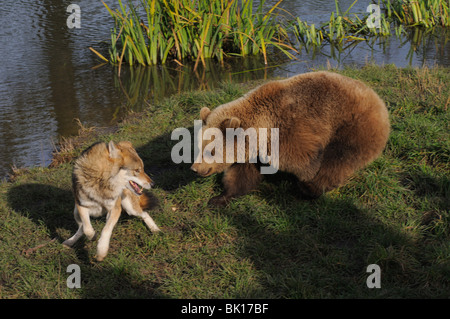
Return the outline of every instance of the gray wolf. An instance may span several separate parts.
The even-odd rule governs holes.
[[[149,203],[149,199],[142,190],[151,188],[153,182],[145,172],[143,162],[130,142],[122,141],[116,144],[111,140],[109,143],[95,143],[88,148],[75,160],[72,176],[72,186],[75,199],[74,216],[79,228],[73,236],[62,243],[71,248],[84,234],[90,240],[94,239],[95,232],[90,221],[90,217],[98,217],[107,212],[106,222],[98,242],[96,259],[101,262],[106,256],[108,252],[111,234],[120,216],[122,208],[130,215],[141,217],[152,232],[161,231],[153,220],[145,210]]]

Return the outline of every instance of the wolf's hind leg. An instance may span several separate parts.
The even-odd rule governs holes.
[[[159,228],[151,217],[147,212],[143,211],[137,216],[138,216],[142,218],[147,226],[151,231],[152,232],[159,232],[160,230]]]
[[[63,246],[64,245],[68,247],[72,247],[83,235],[84,234],[83,229],[83,225],[78,212],[77,207],[78,206],[75,206],[74,211],[74,217],[79,227],[76,233],[70,238],[63,242]]]
[[[82,206],[76,204],[76,208],[78,212],[79,217],[82,223],[84,233],[89,240],[93,239],[95,235],[95,231],[92,226],[90,220],[90,208]]]

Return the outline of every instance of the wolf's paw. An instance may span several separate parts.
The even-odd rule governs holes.
[[[65,247],[68,248],[72,248],[72,247],[74,244],[74,242],[69,239],[65,241],[61,244]]]
[[[98,254],[93,257],[98,261],[96,262],[100,262],[103,261],[106,256],[107,255],[101,256],[103,255],[98,255]]]
[[[98,262],[100,262],[104,260],[108,253],[109,247],[109,242],[108,245],[101,243],[101,239],[98,241],[100,242],[97,248],[97,251],[94,257]]]
[[[160,228],[157,226],[156,227],[151,229],[152,234],[153,233],[157,233],[162,232]]]

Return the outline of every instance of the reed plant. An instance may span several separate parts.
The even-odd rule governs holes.
[[[367,13],[361,17],[354,13],[349,13],[350,10],[358,0],[354,1],[344,13],[340,8],[338,0],[335,0],[336,11],[331,13],[328,21],[319,26],[305,22],[298,18],[294,21],[292,28],[294,34],[300,45],[311,46],[321,46],[324,42],[335,46],[339,46],[343,43],[359,41],[364,41],[373,36],[389,36],[394,33],[398,38],[405,33],[405,27],[419,27],[431,28],[435,26],[439,26],[446,27],[450,26],[449,4],[449,0],[382,0],[384,9],[380,16],[380,24],[375,28],[368,28],[367,19],[371,16]]]
[[[351,9],[358,0],[355,0],[346,11],[342,11],[337,0],[335,0],[336,11],[331,12],[330,17],[328,21],[319,26],[312,24],[311,25],[297,17],[295,21],[292,25],[293,32],[300,45],[313,46],[321,46],[324,42],[338,46],[345,42],[364,41],[369,37],[376,36],[387,36],[391,34],[391,27],[389,22],[383,14],[381,14],[379,27],[375,28],[369,28],[366,21],[369,17],[369,13],[361,18],[356,13],[350,13]]]
[[[449,27],[450,25],[450,16],[449,12],[450,4],[450,0],[382,0],[387,10],[389,17],[404,25],[411,26],[419,26],[428,28],[436,26]]]
[[[119,66],[119,75],[122,63],[146,65],[164,64],[169,60],[174,61],[181,65],[189,61],[195,62],[194,72],[200,63],[206,67],[206,59],[213,59],[222,63],[226,56],[247,56],[261,54],[268,64],[268,50],[278,49],[291,59],[298,50],[289,40],[294,37],[300,48],[318,47],[328,44],[340,50],[344,44],[350,44],[376,37],[390,36],[394,33],[398,38],[406,33],[405,28],[421,26],[429,29],[435,26],[450,27],[449,0],[378,0],[378,5],[384,5],[379,20],[380,24],[375,28],[370,28],[367,23],[371,13],[360,14],[349,12],[358,0],[354,1],[345,11],[340,8],[339,1],[335,0],[336,11],[331,12],[329,19],[320,25],[310,24],[298,17],[291,16],[287,23],[281,21],[278,14],[282,0],[278,0],[272,7],[266,8],[264,0],[258,1],[258,6],[254,6],[254,0],[146,0],[132,1],[117,0],[118,8],[113,10],[103,1],[106,8],[115,21],[115,26],[111,32],[111,39],[108,59],[92,48],[90,49],[103,60]]]
[[[228,55],[246,56],[256,54],[263,54],[267,65],[267,50],[271,47],[279,49],[290,57],[294,57],[290,51],[296,50],[290,46],[287,32],[277,19],[276,9],[283,0],[280,0],[265,13],[264,1],[260,1],[258,7],[254,8],[253,0],[141,0],[139,5],[135,5],[130,1],[125,5],[122,0],[118,0],[119,8],[113,10],[107,4],[103,2],[108,11],[115,20],[115,27],[112,31],[109,63],[119,64],[119,73],[122,63],[148,65],[163,64],[169,59],[174,60],[180,64],[187,60],[195,61],[195,69],[200,62],[205,65],[205,59],[211,58],[221,61]]]

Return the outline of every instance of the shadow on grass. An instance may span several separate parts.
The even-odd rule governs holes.
[[[11,208],[32,220],[37,225],[45,225],[48,231],[50,238],[56,238],[59,244],[69,238],[62,238],[59,233],[66,230],[70,233],[69,237],[75,233],[78,228],[73,215],[74,201],[72,192],[54,186],[35,183],[17,185],[9,190],[8,197],[8,201]],[[77,242],[73,248],[79,260],[83,262],[89,262],[89,254],[84,247],[85,239],[84,237]]]
[[[243,260],[249,260],[256,271],[258,284],[246,283],[250,289],[246,291],[238,291],[234,297],[241,298],[294,298],[379,297],[445,297],[448,289],[445,279],[448,272],[437,262],[439,253],[444,254],[443,241],[432,239],[424,243],[407,234],[401,226],[403,218],[393,217],[392,222],[386,223],[384,214],[401,214],[401,212],[382,212],[383,205],[367,207],[357,206],[350,196],[326,196],[314,201],[302,201],[295,198],[295,177],[281,173],[267,177],[256,193],[243,196],[224,208],[206,209],[201,213],[206,215],[215,214],[224,218],[236,229],[237,241],[231,253]],[[156,268],[143,275],[139,273],[143,268],[129,261],[124,256],[108,260],[100,264],[93,262],[81,241],[74,249],[83,274],[81,295],[86,298],[150,298],[165,298],[158,290],[164,283],[164,275],[159,275]],[[25,184],[12,187],[8,194],[8,202],[12,209],[28,217],[37,225],[45,224],[52,238],[58,237],[58,230],[64,229],[73,234],[77,227],[73,217],[73,197],[70,191],[44,184]],[[191,164],[174,164],[171,158],[171,148],[179,141],[171,141],[169,133],[159,136],[137,150],[144,162],[146,171],[152,176],[157,186],[165,191],[170,192],[187,185],[200,178],[189,169]],[[438,180],[425,176],[415,176],[418,197],[448,196],[448,180]],[[381,268],[381,289],[368,289],[366,279],[370,274],[366,272],[367,265],[377,263]],[[219,193],[223,187],[219,173],[214,181]],[[193,226],[204,217],[199,214],[192,217]],[[66,260],[73,257],[67,256],[61,257]],[[61,242],[68,238],[59,238]]]
[[[51,185],[36,183],[28,183],[12,187],[8,193],[8,202],[11,208],[30,218],[36,225],[44,224],[49,231],[49,235],[53,238],[58,236],[57,229],[67,229],[74,232],[78,229],[73,217],[74,199],[71,191],[59,188]],[[179,141],[171,141],[170,134],[166,133],[156,138],[141,148],[137,148],[138,153],[144,161],[145,170],[152,178],[158,187],[166,191],[170,191],[186,185],[199,177],[189,169],[191,164],[174,164],[171,158],[171,148]],[[154,209],[159,205],[158,200],[151,192],[148,193],[152,202],[150,210]],[[60,238],[61,242],[66,239]],[[193,131],[192,126],[189,130]],[[128,215],[124,214],[121,218]]]
[[[151,277],[145,278],[134,269],[127,267],[127,263],[121,264],[120,261],[114,264],[112,262],[105,266],[104,262],[100,265],[91,263],[80,265],[80,271],[82,275],[81,280],[81,294],[83,298],[92,299],[104,298],[111,299],[150,299],[169,298],[157,290],[162,284],[157,278]]]
[[[265,180],[254,194],[244,196],[234,201],[224,208],[215,208],[205,214],[217,214],[227,220],[236,228],[240,243],[238,255],[245,260],[250,260],[261,275],[264,289],[245,292],[235,297],[246,298],[275,298],[396,297],[432,297],[445,295],[445,288],[442,284],[443,274],[439,266],[430,266],[437,274],[433,277],[427,277],[428,283],[422,281],[429,270],[425,266],[433,263],[433,258],[424,257],[424,246],[413,237],[408,235],[401,226],[403,217],[395,217],[387,223],[379,214],[400,214],[392,211],[381,212],[384,208],[383,203],[369,207],[356,206],[351,196],[340,196],[336,198],[326,195],[314,201],[301,201],[295,196],[298,191],[296,179],[293,175],[280,172],[272,176],[266,176]],[[189,170],[190,164],[174,164],[170,156],[171,148],[179,141],[170,141],[170,134],[163,134],[137,150],[144,160],[149,173],[153,175],[158,186],[169,192],[201,178]],[[366,280],[369,275],[366,270],[370,264],[379,264],[382,272],[382,286],[384,290],[367,288]],[[220,193],[223,187],[221,180],[222,174],[216,174],[214,193]],[[417,289],[417,282],[423,282],[424,289]],[[433,248],[428,248],[428,253],[432,253]]]
[[[380,295],[380,291],[368,289],[366,285],[366,269],[369,264],[376,263],[383,269],[383,283],[386,288],[386,278],[393,278],[385,270],[389,268],[398,275],[406,261],[395,256],[390,260],[384,259],[383,255],[373,251],[375,247],[385,248],[408,245],[408,241],[397,232],[370,218],[349,201],[333,200],[322,198],[313,202],[300,202],[291,204],[271,202],[273,216],[269,216],[264,212],[253,209],[251,205],[245,204],[235,210],[228,209],[219,213],[229,216],[236,227],[242,243],[241,258],[250,258],[256,268],[264,274],[266,289],[262,296],[256,295],[250,297],[267,297],[266,292],[273,298],[349,298]]]
[[[140,273],[139,267],[134,264],[135,259],[130,260],[118,258],[110,258],[101,263],[95,262],[92,256],[92,249],[96,246],[99,234],[101,230],[96,228],[97,232],[96,240],[89,242],[84,236],[77,242],[72,249],[68,249],[69,254],[62,254],[56,257],[53,251],[42,248],[30,247],[34,253],[39,250],[39,254],[43,255],[48,254],[47,258],[58,259],[63,267],[73,263],[77,264],[81,267],[82,281],[82,288],[75,293],[85,298],[168,298],[157,290],[162,283],[162,279],[158,275],[150,270],[146,276]],[[28,218],[37,226],[45,226],[46,235],[54,239],[60,244],[75,233],[78,228],[73,216],[74,202],[72,191],[41,183],[26,183],[11,187],[8,192],[7,197],[9,207],[18,213]],[[159,188],[165,191],[171,191],[188,184],[197,177],[190,173],[190,164],[175,165],[170,158],[170,150],[177,141],[171,141],[168,133],[156,138],[142,148],[137,149],[145,164],[145,169],[152,177]],[[159,206],[158,199],[150,190],[148,194],[152,202],[150,212]],[[136,219],[124,213],[120,216],[121,222],[130,218]],[[68,234],[63,237],[61,233]]]
[[[450,181],[449,177],[444,175],[442,176],[436,177],[424,172],[415,172],[408,174],[403,174],[401,181],[402,185],[413,191],[416,196],[433,202],[434,206],[440,209],[448,211],[450,210]]]
[[[369,207],[356,206],[350,197],[333,198],[327,195],[313,201],[297,200],[291,193],[293,186],[291,176],[282,173],[271,177],[268,182],[264,182],[257,193],[248,198],[241,198],[225,209],[217,209],[218,213],[228,217],[237,229],[242,244],[240,253],[242,258],[249,258],[257,269],[262,272],[265,283],[265,291],[254,292],[249,296],[256,298],[261,297],[284,298],[392,298],[408,298],[413,297],[440,298],[448,296],[448,286],[445,279],[448,273],[442,263],[438,262],[442,242],[438,240],[426,242],[418,241],[416,235],[410,234],[401,226],[403,218],[386,223],[379,215],[400,213],[390,211],[382,212],[382,205]],[[367,268],[369,264],[378,264],[381,270],[381,289],[368,289],[366,282],[368,277]]]
[[[37,225],[43,224],[47,227],[49,234],[52,238],[58,237],[57,233],[57,229],[61,228],[75,230],[76,225],[74,220],[73,213],[74,204],[72,192],[70,191],[49,185],[36,183],[30,183],[12,187],[8,193],[8,201],[11,208],[25,216],[29,217]]]
[[[161,285],[157,278],[143,279],[137,272],[127,268],[128,263],[122,260],[111,262],[98,263],[93,261],[89,253],[90,248],[86,246],[87,242],[84,237],[76,243],[72,249],[77,258],[70,254],[54,255],[55,251],[34,248],[40,250],[40,254],[47,254],[52,261],[47,260],[49,265],[59,259],[60,266],[65,267],[74,263],[79,265],[81,269],[81,289],[73,291],[78,293],[84,298],[165,298],[156,289]],[[8,202],[12,209],[29,218],[37,225],[45,225],[51,238],[56,238],[60,244],[68,238],[61,238],[58,234],[62,229],[70,231],[71,235],[78,229],[73,217],[73,197],[71,192],[53,186],[42,184],[24,184],[11,188],[8,194]],[[127,218],[124,213],[121,218]],[[36,268],[41,266],[36,264]],[[36,259],[35,263],[40,262]],[[96,245],[96,241],[92,243]]]
[[[178,140],[171,140],[171,133],[165,133],[152,140],[152,141],[145,145],[136,149],[136,150],[144,162],[145,171],[152,177],[157,187],[167,191],[171,191],[188,184],[199,177],[190,170],[191,163],[185,163],[175,164],[171,157],[171,151],[174,145],[180,141]],[[189,127],[188,129],[191,134],[191,159],[194,151],[193,142],[194,131],[193,127]]]

